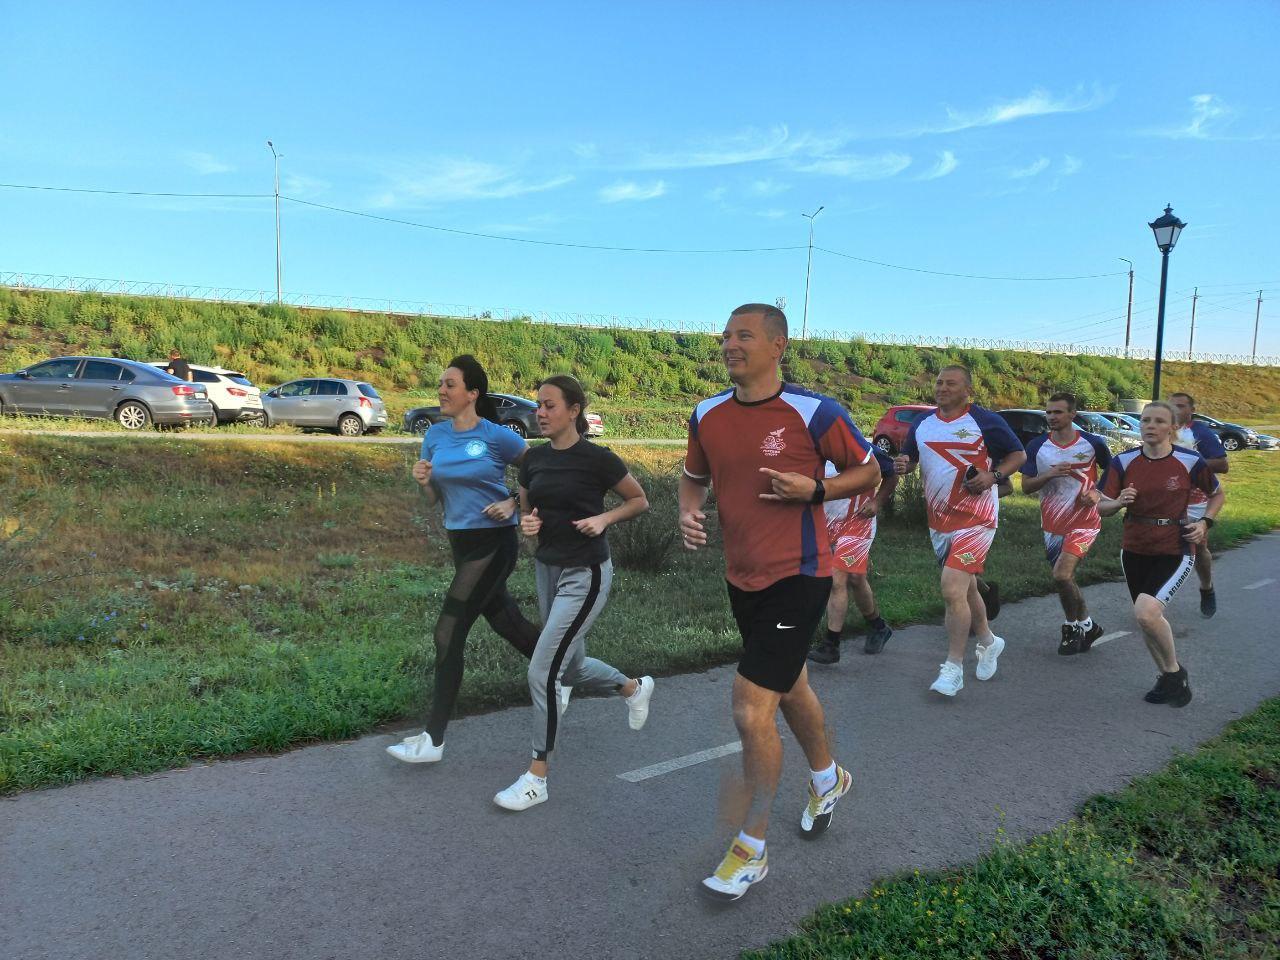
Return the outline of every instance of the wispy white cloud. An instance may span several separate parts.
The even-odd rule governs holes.
[[[818,156],[837,150],[847,138],[841,136],[793,135],[785,124],[778,124],[766,130],[751,128],[729,136],[710,139],[696,146],[680,150],[643,153],[623,166],[630,169],[649,170],[690,169],[722,167],[785,159],[796,156]]]
[[[1112,99],[1112,93],[1095,86],[1090,90],[1080,87],[1066,95],[1056,96],[1042,88],[1035,88],[1025,96],[1012,100],[997,102],[981,109],[969,111],[946,108],[947,121],[935,124],[925,124],[900,133],[904,136],[915,136],[952,133],[968,129],[1000,125],[1024,119],[1056,114],[1084,112],[1098,108]]]
[[[886,152],[873,155],[828,155],[809,160],[793,162],[792,167],[797,172],[818,174],[856,180],[869,180],[890,178],[905,170],[912,162],[911,156],[895,152]]]
[[[1078,172],[1082,166],[1082,161],[1077,157],[1070,155],[1064,155],[1059,173],[1064,176],[1071,176]]]
[[[933,168],[921,175],[918,179],[923,180],[933,180],[942,178],[953,172],[958,167],[959,163],[954,153],[947,149],[939,155],[939,159]]]
[[[1036,176],[1048,169],[1050,165],[1050,160],[1046,157],[1041,157],[1025,167],[1014,169],[1010,171],[1009,175],[1011,179],[1024,179]]]
[[[319,178],[290,172],[283,174],[281,184],[281,193],[301,199],[313,198],[327,193],[331,186],[330,182]]]
[[[1274,134],[1237,135],[1229,133],[1228,129],[1239,116],[1239,111],[1226,103],[1217,94],[1203,93],[1189,97],[1191,115],[1185,123],[1172,127],[1155,128],[1144,131],[1147,135],[1176,139],[1189,139],[1211,141],[1223,140],[1246,141],[1274,139]]]
[[[196,151],[188,151],[182,155],[183,162],[191,169],[201,175],[214,175],[232,172],[235,168],[231,165],[206,152]]]
[[[666,192],[666,183],[662,179],[648,184],[642,184],[632,181],[622,181],[603,188],[598,191],[598,196],[601,201],[607,203],[613,203],[627,201],[641,201],[653,199],[663,196]]]
[[[769,178],[754,180],[749,186],[749,190],[752,195],[760,197],[765,197],[774,196],[785,192],[791,188],[790,184],[781,183]]]
[[[551,190],[571,182],[574,178],[570,174],[534,180],[522,179],[514,170],[481,161],[449,158],[438,160],[424,166],[400,165],[386,173],[390,184],[371,200],[378,207],[391,207],[409,204],[430,204],[479,200],[504,199]]]

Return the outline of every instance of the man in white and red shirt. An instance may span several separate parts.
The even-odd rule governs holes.
[[[941,568],[941,590],[947,609],[948,656],[930,690],[952,697],[963,687],[963,662],[971,629],[977,640],[977,679],[987,680],[994,676],[1005,640],[992,634],[975,576],[983,571],[998,523],[998,485],[1024,463],[1027,454],[1003,418],[971,402],[972,380],[966,367],[954,365],[941,368],[934,383],[936,410],[912,424],[901,455],[894,459],[897,473],[904,476],[920,464],[931,539]]]
[[[1165,615],[1165,607],[1194,569],[1194,549],[1205,541],[1226,497],[1216,477],[1199,454],[1172,444],[1175,435],[1174,410],[1169,404],[1157,401],[1145,405],[1141,415],[1142,446],[1114,456],[1098,509],[1104,517],[1125,510],[1121,560],[1137,620],[1149,650],[1160,671],[1155,687],[1143,696],[1147,702],[1183,707],[1192,699],[1187,672],[1177,657],[1172,629]],[[1193,490],[1203,493],[1207,501],[1202,516],[1189,516]]]
[[[726,579],[731,608],[744,644],[733,686],[733,715],[742,745],[746,810],[741,829],[714,873],[701,882],[702,893],[717,900],[736,901],[769,872],[764,838],[782,764],[782,744],[777,725],[779,708],[811,767],[806,804],[799,821],[802,834],[812,838],[827,830],[837,801],[849,791],[853,777],[831,757],[821,704],[808,682],[806,659],[810,640],[824,613],[831,586],[832,557],[822,504],[827,498],[846,498],[873,487],[880,472],[870,447],[838,401],[781,381],[780,362],[788,343],[786,317],[779,308],[763,304],[746,304],[732,311],[720,348],[732,388],[699,403],[689,421],[687,452],[679,488],[680,530],[686,549],[707,545],[704,508],[710,486],[714,486],[726,564]],[[840,473],[824,479],[824,463],[833,461]]]
[[[1175,433],[1173,441],[1177,446],[1196,452],[1204,459],[1210,471],[1218,475],[1227,475],[1229,467],[1227,453],[1218,435],[1204,423],[1194,419],[1196,406],[1194,397],[1184,391],[1169,395],[1169,403],[1175,413]],[[1203,617],[1210,618],[1216,613],[1216,594],[1213,581],[1211,549],[1207,540],[1197,546],[1195,567],[1200,584],[1200,608]],[[1203,517],[1209,498],[1201,491],[1193,487],[1187,515],[1194,520]]]
[[[1039,493],[1046,554],[1054,575],[1064,615],[1058,654],[1071,655],[1088,651],[1104,630],[1088,614],[1085,600],[1075,580],[1075,568],[1086,555],[1100,532],[1101,520],[1096,507],[1112,456],[1103,438],[1076,428],[1073,421],[1078,405],[1074,394],[1061,392],[1051,396],[1044,407],[1050,431],[1031,440],[1026,449],[1027,459],[1021,470],[1023,492],[1030,494]]]

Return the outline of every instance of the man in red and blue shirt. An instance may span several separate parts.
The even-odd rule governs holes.
[[[742,827],[716,871],[702,882],[702,891],[718,900],[737,900],[768,873],[765,831],[781,771],[782,745],[775,720],[779,709],[805,753],[811,771],[807,804],[800,818],[802,834],[815,837],[828,827],[835,804],[851,788],[851,774],[836,764],[827,745],[823,708],[809,685],[805,663],[810,641],[825,611],[831,584],[832,558],[822,501],[844,498],[874,487],[880,472],[869,445],[837,401],[781,381],[780,362],[788,342],[785,314],[773,306],[749,303],[732,312],[723,335],[721,351],[733,387],[698,404],[689,422],[687,451],[680,486],[680,529],[685,547],[695,550],[707,543],[704,508],[710,485],[715,487],[731,607],[744,643],[733,690],[733,715],[742,742],[747,811]],[[835,463],[839,473],[824,480],[825,462]]]
[[[1228,472],[1228,456],[1220,438],[1208,425],[1194,418],[1196,406],[1194,398],[1186,392],[1177,392],[1170,395],[1169,402],[1175,413],[1175,433],[1173,441],[1176,445],[1197,452],[1204,460],[1213,474],[1224,475]],[[1212,554],[1207,541],[1197,546],[1195,567],[1200,584],[1200,606],[1202,617],[1211,618],[1216,612],[1216,594],[1213,583]],[[1208,498],[1203,492],[1193,489],[1188,510],[1188,517],[1198,520],[1204,516]]]

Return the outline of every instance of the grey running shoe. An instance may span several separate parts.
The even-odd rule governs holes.
[[[826,665],[838,663],[840,659],[839,645],[824,638],[818,645],[810,649],[808,656],[809,660],[816,663]]]
[[[892,637],[893,633],[892,629],[886,625],[884,628],[874,630],[866,636],[864,647],[864,653],[869,654],[879,654],[888,640]]]

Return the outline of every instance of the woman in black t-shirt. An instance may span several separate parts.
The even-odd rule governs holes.
[[[625,696],[630,728],[638,731],[645,723],[654,684],[651,677],[629,678],[604,662],[585,656],[585,636],[607,601],[612,579],[612,568],[605,531],[612,524],[632,518],[649,508],[644,491],[617,455],[586,440],[585,394],[574,377],[556,376],[541,382],[538,392],[538,419],[542,434],[550,443],[530,449],[520,467],[521,528],[526,536],[537,537],[536,572],[539,601],[544,623],[527,672],[533,707],[533,759],[527,772],[493,798],[496,804],[510,810],[523,810],[547,800],[547,764],[571,686]],[[612,489],[624,503],[606,512],[604,496]],[[557,696],[558,681],[564,693]]]

